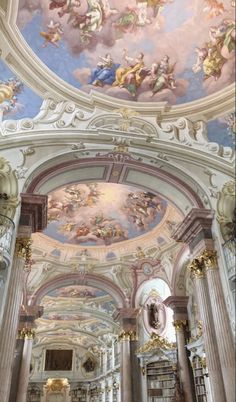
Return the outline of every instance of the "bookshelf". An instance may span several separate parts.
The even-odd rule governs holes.
[[[71,402],[86,402],[87,390],[83,388],[79,387],[78,387],[74,389],[72,389],[70,395],[71,393]]]
[[[196,395],[197,402],[207,402],[207,398],[205,382],[204,377],[204,370],[202,362],[200,357],[199,356],[195,356],[192,360],[192,366],[193,370],[194,380]]]
[[[174,371],[172,367],[172,362],[166,360],[164,361],[159,361],[150,363],[146,366],[147,372],[148,399],[148,402],[174,402],[174,396],[175,376]]]

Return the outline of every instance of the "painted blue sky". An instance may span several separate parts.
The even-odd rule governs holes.
[[[176,84],[174,88],[168,87],[168,83],[153,93],[148,75],[138,88],[136,84],[119,86],[114,84],[115,76],[108,82],[99,78],[99,91],[111,96],[134,101],[145,101],[152,102],[165,100],[170,104],[179,104],[196,100],[222,89],[227,84],[233,82],[232,71],[233,53],[227,56],[226,62],[219,68],[217,80],[212,70],[208,68],[210,78],[205,81],[206,68],[201,67],[194,72],[193,68],[197,61],[196,48],[210,47],[213,43],[209,33],[212,27],[220,27],[224,18],[232,18],[234,11],[230,4],[229,0],[225,0],[225,10],[224,15],[212,18],[205,12],[205,0],[170,0],[155,14],[153,7],[148,7],[145,21],[141,24],[138,4],[137,0],[111,0],[107,2],[116,13],[108,16],[99,15],[99,6],[101,11],[102,0],[96,2],[98,8],[94,8],[89,0],[81,0],[81,5],[72,13],[71,9],[61,16],[61,8],[50,9],[50,2],[46,0],[42,0],[31,10],[26,3],[21,3],[18,15],[18,24],[24,37],[28,44],[43,63],[52,71],[62,79],[73,86],[87,92],[96,89],[97,78],[89,84],[92,70],[96,68],[97,64],[106,53],[110,52],[114,62],[124,67],[128,67],[122,56],[123,49],[126,48],[129,56],[135,58],[141,50],[144,54],[144,61],[145,67],[150,73],[152,65],[160,62],[165,55],[169,56],[170,72],[173,68],[173,74]],[[50,22],[61,24],[62,32],[56,46],[49,42],[44,48],[45,35],[49,32],[48,26]],[[75,24],[74,15],[85,16],[91,12],[98,16],[91,25]],[[127,22],[133,18],[135,22],[127,26]],[[212,61],[206,65],[212,65]]]
[[[24,84],[23,85],[22,90],[17,96],[17,100],[16,107],[12,111],[8,113],[4,113],[3,119],[21,119],[27,117],[31,118],[37,115],[39,111],[40,107],[42,103],[42,98]],[[0,81],[6,81],[11,78],[16,76],[0,58]]]

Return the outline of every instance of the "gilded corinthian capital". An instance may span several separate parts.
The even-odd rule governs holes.
[[[173,325],[174,326],[176,331],[179,331],[183,329],[187,326],[187,321],[185,320],[174,320]]]
[[[203,278],[205,274],[204,271],[204,265],[201,258],[195,258],[188,266],[188,268],[191,272],[192,277],[195,278],[200,279],[198,278]]]
[[[138,339],[137,336],[136,331],[132,330],[128,330],[130,331],[123,331],[119,334],[118,339],[120,341],[128,341],[126,340],[132,341],[136,341]]]
[[[203,263],[205,267],[205,269],[215,269],[218,267],[217,260],[217,252],[213,250],[204,250],[204,251],[200,257],[200,258]]]

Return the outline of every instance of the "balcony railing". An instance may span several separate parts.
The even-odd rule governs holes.
[[[15,226],[13,221],[9,218],[8,217],[1,214],[0,215],[0,269],[5,269],[8,265],[10,261],[11,247],[13,236]]]

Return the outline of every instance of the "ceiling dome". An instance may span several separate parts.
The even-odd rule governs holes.
[[[40,0],[36,1],[20,1],[18,11],[17,24],[24,38],[33,51],[50,70],[66,82],[86,93],[93,91],[118,99],[139,102],[168,102],[171,106],[196,100],[221,90],[233,82],[234,49],[235,43],[234,2],[227,0],[223,3],[219,1],[201,0],[121,0]]]

